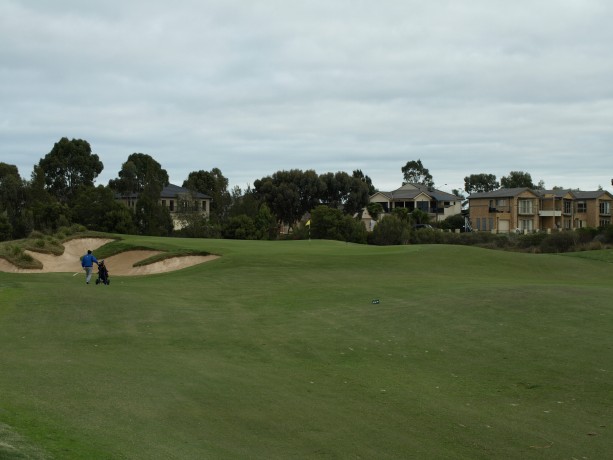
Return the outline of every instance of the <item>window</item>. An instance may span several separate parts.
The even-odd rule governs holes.
[[[603,215],[610,215],[610,202],[606,201],[602,201],[599,206],[600,208],[600,214]]]
[[[519,203],[519,207],[518,212],[521,214],[533,214],[533,204],[532,200],[519,200],[518,205]]]
[[[584,201],[581,201],[577,202],[577,212],[582,213],[586,212],[587,210],[586,202]]]
[[[564,213],[567,214],[571,214],[572,212],[572,202],[569,200],[565,200],[564,203]]]
[[[600,227],[605,227],[609,225],[610,225],[611,221],[609,218],[601,218],[600,221]]]
[[[482,219],[478,218],[476,220],[476,226],[477,230],[481,230],[481,220]]]
[[[429,203],[426,201],[418,201],[417,204],[418,209],[422,210],[420,211],[428,212],[429,210]]]
[[[170,211],[174,211],[174,200],[169,200],[169,205]]]
[[[506,199],[497,199],[496,202],[496,206],[506,206]]]
[[[520,229],[526,231],[532,231],[534,227],[533,226],[533,220],[531,219],[520,219],[519,221],[520,225]]]
[[[166,200],[161,200],[161,203],[163,207],[166,207]]]
[[[492,230],[494,229],[494,220],[491,216],[489,219],[489,229]]]

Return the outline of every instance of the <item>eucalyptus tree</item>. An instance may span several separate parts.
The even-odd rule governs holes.
[[[202,170],[190,172],[187,179],[183,183],[183,187],[187,188],[191,190],[211,196],[211,217],[218,222],[223,220],[227,217],[229,208],[233,199],[228,189],[229,180],[222,174],[222,171],[218,168],[214,168],[210,171],[206,171]]]
[[[401,169],[402,174],[403,172],[404,184],[411,183],[420,184],[425,185],[429,187],[433,187],[434,185],[433,177],[430,173],[428,169],[424,167],[420,159],[416,161],[408,161]]]
[[[97,155],[92,153],[91,146],[87,141],[80,139],[70,139],[63,137],[55,144],[50,152],[38,162],[38,166],[43,170],[46,187],[61,203],[67,203],[74,195],[80,186],[93,186],[95,178],[103,171],[103,164]]]
[[[478,174],[472,174],[464,178],[464,190],[469,194],[473,193],[488,192],[498,189],[500,185],[493,174],[480,173]]]

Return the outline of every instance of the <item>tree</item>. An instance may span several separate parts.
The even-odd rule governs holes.
[[[79,186],[92,186],[95,178],[103,171],[103,164],[99,159],[98,155],[92,154],[90,145],[87,141],[79,139],[68,140],[65,136],[57,142],[52,149],[38,164],[45,173],[45,183],[49,190],[60,202],[67,203]]]
[[[209,172],[202,170],[190,172],[187,179],[183,183],[184,188],[211,196],[211,219],[218,221],[223,221],[227,216],[230,205],[232,201],[230,193],[228,191],[228,179],[224,177],[220,169],[214,168]]]
[[[367,182],[359,178],[353,177],[352,176],[350,184],[349,192],[344,203],[343,209],[345,213],[351,216],[362,211],[367,205],[369,202],[369,187]]]
[[[376,221],[380,215],[384,212],[384,209],[380,202],[372,202],[367,205],[367,208],[368,212],[372,219]]]
[[[420,159],[416,161],[410,161],[405,164],[401,169],[404,179],[403,185],[408,183],[419,184],[425,185],[429,187],[433,187],[434,185],[433,178],[428,169],[424,167]]]
[[[288,171],[279,171],[270,176],[254,181],[254,192],[257,199],[262,202],[266,203],[272,213],[276,216],[277,220],[291,226],[296,222],[307,212],[318,204],[324,186],[314,170],[303,171],[295,169]]]
[[[327,173],[320,176],[320,180],[324,186],[320,199],[322,203],[336,209],[342,209],[346,214],[353,215],[363,209],[368,203],[369,195],[368,190],[368,185],[365,181],[358,177],[351,176],[345,172],[339,172],[335,173]]]
[[[4,230],[5,234],[9,232],[5,239],[18,238],[27,235],[19,233],[19,222],[26,204],[24,182],[19,174],[17,166],[0,162],[0,215],[4,215],[6,220]]]
[[[408,222],[401,220],[396,214],[391,214],[382,219],[373,229],[371,242],[376,245],[394,245],[405,244],[409,241],[410,231]]]
[[[139,195],[136,206],[135,220],[140,233],[145,235],[156,236],[167,236],[171,234],[173,229],[173,223],[168,209],[159,203],[159,199],[162,188],[160,183],[156,180],[152,178],[147,181],[144,189]]]
[[[522,171],[511,171],[508,176],[502,177],[500,183],[503,188],[536,188],[533,182],[530,174]]]
[[[160,195],[163,188],[169,184],[169,177],[167,172],[152,156],[141,153],[132,153],[127,159],[118,174],[118,178],[110,180],[108,185],[110,189],[121,194],[133,194],[137,195],[135,214],[135,223],[139,233],[154,236],[167,236],[173,231],[172,219],[167,208],[159,203]]]
[[[428,213],[416,208],[412,212],[411,210],[410,216],[412,221],[417,224],[425,224],[429,223],[430,219],[429,215]]]
[[[227,239],[234,239],[253,240],[257,239],[257,229],[253,219],[245,215],[235,216],[230,218],[224,227],[223,232],[223,237]]]
[[[71,204],[71,211],[72,221],[85,226],[91,230],[128,234],[137,232],[134,222],[134,217],[130,209],[115,200],[114,193],[110,188],[100,185],[97,187],[82,187],[76,195]]]
[[[232,197],[232,204],[228,212],[229,217],[235,217],[239,215],[246,215],[250,217],[255,218],[260,208],[261,202],[256,196],[256,195],[249,185],[244,193],[238,185],[233,188],[231,195]]]
[[[120,194],[139,194],[144,191],[148,184],[152,184],[161,191],[166,186],[169,184],[169,177],[167,172],[154,158],[149,155],[141,153],[133,153],[128,157],[126,162],[122,164],[122,167],[118,174],[118,178],[109,181],[109,187]]]
[[[372,181],[370,177],[366,175],[364,175],[362,171],[358,169],[359,170],[354,170],[352,176],[355,178],[359,179],[368,185],[368,191],[369,197],[377,192],[377,190],[372,183]]]
[[[485,192],[489,192],[500,188],[500,185],[496,179],[496,176],[492,174],[481,173],[479,174],[472,174],[464,178],[464,189],[468,194]]]
[[[257,239],[264,240],[272,240],[276,238],[278,229],[275,217],[264,202],[260,207],[256,216],[254,220],[255,228],[256,226]]]
[[[465,223],[465,219],[463,215],[457,214],[458,215],[449,216],[440,224],[440,228],[452,230],[460,230],[464,229]]]
[[[365,243],[367,234],[366,230],[362,222],[342,213],[342,211],[325,205],[319,205],[311,211],[311,236],[316,239],[326,239],[351,242],[360,243]]]
[[[19,233],[25,236],[32,230],[49,231],[55,231],[60,227],[70,225],[70,211],[67,203],[62,203],[54,196],[49,191],[46,186],[46,178],[45,173],[42,167],[38,165],[33,168],[30,181],[26,183],[25,190],[25,199],[26,205],[24,210],[19,219],[21,228]]]

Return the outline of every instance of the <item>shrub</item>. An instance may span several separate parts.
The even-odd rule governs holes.
[[[530,233],[519,235],[516,240],[516,245],[521,248],[539,247],[544,240],[548,237],[548,234],[544,232],[536,232],[534,233]]]
[[[410,242],[416,244],[432,244],[436,242],[435,231],[434,229],[425,228],[423,229],[418,229],[411,232]]]
[[[547,253],[564,252],[568,252],[574,248],[578,241],[578,236],[576,232],[564,231],[566,232],[559,232],[549,235],[541,242],[540,247],[541,251]]]
[[[598,229],[594,228],[587,227],[585,228],[580,228],[575,231],[577,238],[577,243],[588,243],[594,240],[594,239],[599,233]]]
[[[603,228],[601,235],[602,241],[606,243],[613,243],[613,225],[608,225]]]
[[[387,216],[379,221],[373,230],[371,240],[374,245],[391,245],[406,244],[409,240],[410,236],[409,231],[408,224],[395,215],[392,214]]]

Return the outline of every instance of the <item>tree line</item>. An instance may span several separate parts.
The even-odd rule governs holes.
[[[211,197],[210,213],[207,217],[183,207],[179,216],[185,225],[175,232],[169,209],[160,203],[160,193],[169,183],[168,173],[152,156],[142,153],[130,153],[115,177],[106,185],[93,185],[105,166],[86,140],[63,137],[35,166],[28,180],[22,178],[16,166],[0,162],[0,241],[27,237],[32,231],[53,232],[76,223],[94,231],[129,234],[246,239],[273,239],[278,237],[280,228],[291,229],[296,237],[330,238],[353,242],[405,241],[414,223],[428,223],[427,214],[416,211],[406,217],[401,211],[375,232],[367,233],[360,219],[362,210],[366,208],[375,220],[381,212],[380,205],[369,203],[369,197],[377,191],[370,178],[360,170],[319,174],[313,170],[299,170],[279,171],[256,180],[244,190],[237,186],[228,191],[229,181],[218,168],[190,172],[181,185],[188,190],[205,194]],[[464,191],[470,193],[489,191],[502,187],[543,187],[542,181],[534,185],[529,173],[513,171],[499,182],[493,174],[474,174],[466,177]],[[420,160],[407,162],[401,169],[404,183],[416,183],[434,187],[433,177]],[[308,213],[313,218],[311,227],[292,228]],[[462,227],[463,219],[457,217],[442,225],[452,229]],[[118,196],[132,197],[136,204],[132,209],[117,200]],[[461,190],[452,190],[457,197],[464,198]]]
[[[135,153],[128,156],[115,178],[106,185],[94,185],[104,166],[98,155],[93,153],[89,143],[81,139],[69,139],[64,137],[35,165],[29,179],[23,179],[15,165],[0,162],[0,241],[27,237],[32,231],[53,232],[76,223],[94,231],[161,236],[223,237],[230,238],[261,239],[276,238],[280,225],[291,226],[316,207],[322,205],[335,209],[346,215],[354,215],[366,206],[370,195],[375,192],[371,179],[360,170],[353,171],[351,175],[345,172],[318,174],[313,170],[300,170],[280,171],[255,181],[253,187],[228,189],[229,182],[220,169],[192,171],[181,185],[189,190],[211,196],[210,214],[206,217],[182,208],[180,217],[186,224],[180,231],[174,231],[170,212],[159,200],[162,189],[169,184],[168,172],[149,154]],[[118,196],[132,196],[136,203],[133,210],[117,200]]]

